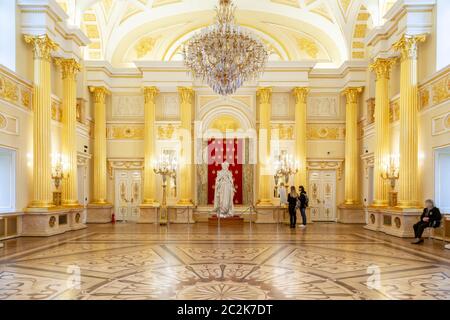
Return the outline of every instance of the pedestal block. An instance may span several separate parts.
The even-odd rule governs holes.
[[[343,204],[339,206],[338,207],[337,218],[337,222],[339,223],[352,224],[364,224],[366,223],[365,214],[363,206],[359,205],[347,205]]]
[[[174,206],[169,206],[168,209],[168,215],[169,221],[170,223],[181,224],[191,224],[196,222],[193,215],[194,211],[194,207],[193,205],[189,206],[180,206],[176,205]]]
[[[243,226],[244,224],[244,218],[240,217],[241,216],[236,215],[232,217],[222,218],[218,219],[220,218],[216,215],[214,215],[208,218],[208,224],[211,225],[218,226],[220,222],[221,227],[222,226]]]
[[[146,224],[148,224],[159,223],[158,216],[158,209],[160,205],[156,203],[155,204],[147,205],[141,205],[140,208],[140,214],[137,223]]]
[[[87,207],[87,223],[110,223],[112,218],[112,212],[113,208],[112,204],[89,204]]]
[[[422,209],[418,208],[417,209],[411,208],[406,209],[396,208],[385,208],[369,207],[367,220],[368,222],[365,228],[370,230],[382,232],[391,235],[404,238],[413,238],[414,234],[413,225],[418,222],[422,213]]]
[[[287,209],[283,207],[277,206],[266,206],[262,205],[256,207],[256,219],[255,223],[266,224],[275,223],[279,223],[283,221],[283,214]]]
[[[58,208],[50,209],[28,208],[23,216],[22,231],[22,236],[51,236],[73,230],[79,230],[87,227],[83,223],[84,216],[83,218],[84,211],[82,207],[77,207],[73,208]]]

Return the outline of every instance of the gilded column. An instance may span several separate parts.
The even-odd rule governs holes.
[[[63,86],[63,105],[62,120],[63,124],[62,137],[62,150],[63,158],[67,163],[68,167],[66,173],[68,178],[63,182],[62,191],[62,204],[68,206],[75,206],[79,205],[78,200],[78,190],[77,181],[78,177],[77,172],[77,161],[76,116],[76,92],[77,88],[76,83],[76,75],[80,70],[80,65],[75,59],[66,59],[56,58],[55,63],[61,67]]]
[[[408,35],[404,35],[398,42],[394,44],[394,49],[401,53],[400,97],[400,168],[399,191],[399,207],[408,208],[419,206],[418,183],[418,111],[419,107],[418,96],[418,73],[417,64],[418,44],[427,40],[425,35],[412,36]]]
[[[270,126],[271,112],[271,102],[272,88],[260,88],[257,92],[257,96],[259,99],[259,154],[258,164],[259,180],[259,198],[258,205],[272,205],[270,193],[270,142],[271,130]]]
[[[390,103],[389,88],[390,70],[395,61],[394,59],[377,59],[369,68],[376,73],[376,87],[375,110],[375,141],[374,164],[374,197],[373,206],[388,206],[388,185],[381,176],[384,170],[386,163],[388,163],[390,158],[390,139],[389,132],[390,126],[389,117]]]
[[[108,204],[107,199],[107,186],[106,141],[106,95],[108,94],[108,90],[104,87],[89,87],[89,89],[92,94],[94,102],[94,121],[95,119],[94,136],[93,165],[93,199],[92,204],[100,204],[98,205]]]
[[[351,87],[344,90],[343,93],[346,97],[346,126],[345,149],[345,205],[359,205],[359,191],[358,168],[359,157],[358,148],[357,120],[358,112],[358,105],[359,95],[362,91],[362,87]]]
[[[187,87],[179,87],[178,90],[180,100],[181,128],[183,132],[182,139],[182,146],[180,166],[180,199],[178,204],[183,205],[191,205],[192,203],[192,152],[192,119],[193,105],[194,89]]]
[[[144,87],[144,162],[144,181],[143,200],[143,204],[153,204],[155,201],[155,174],[153,170],[153,163],[155,156],[155,107],[156,109],[155,99],[159,92],[159,90],[155,87]]]
[[[30,35],[24,35],[25,42],[31,44],[33,48],[34,67],[33,104],[33,146],[33,198],[29,206],[33,208],[47,208],[53,206],[53,199],[51,187],[51,139],[50,141],[51,133],[51,52],[58,48],[57,44],[50,39],[47,35],[34,36]]]
[[[293,89],[293,94],[296,100],[295,111],[295,160],[298,161],[299,166],[299,170],[295,177],[295,186],[297,187],[303,185],[307,191],[307,165],[306,148],[307,150],[306,141],[307,141],[306,134],[307,105],[307,97],[309,92],[309,88],[298,87]]]

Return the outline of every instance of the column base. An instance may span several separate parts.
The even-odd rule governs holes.
[[[159,223],[158,216],[158,208],[160,207],[159,203],[155,203],[151,204],[142,204],[139,209],[140,213],[137,223],[144,224],[152,224]]]
[[[187,205],[182,205],[176,204],[178,205],[168,207],[168,219],[170,223],[181,224],[192,224],[196,222],[194,219],[193,215],[194,211],[194,208],[193,204]]]
[[[56,207],[47,209],[43,208],[27,208],[22,218],[22,236],[50,236],[64,233],[68,231],[78,230],[86,228],[86,225],[83,223],[84,219],[84,208],[80,207],[72,208]]]
[[[90,203],[92,204],[88,204],[87,209],[87,223],[110,223],[112,219],[113,205],[108,203],[102,204]]]
[[[366,222],[364,209],[362,205],[354,204],[342,204],[338,206],[337,219],[338,224],[339,223],[352,224],[365,224]]]
[[[369,207],[367,213],[367,223],[364,228],[374,231],[380,232],[402,238],[413,238],[414,234],[413,225],[418,222],[422,213],[422,209],[412,208],[407,209],[397,208],[389,208]]]

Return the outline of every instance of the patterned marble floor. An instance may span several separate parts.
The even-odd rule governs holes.
[[[87,229],[49,238],[20,238],[4,242],[5,247],[0,250],[0,299],[247,299],[435,299],[450,300],[450,254],[439,241],[428,240],[424,246],[416,247],[409,244],[409,240],[399,239],[368,231],[359,226],[331,224],[313,224],[304,229],[291,230],[285,226],[261,225],[216,228],[205,224],[160,226],[127,224],[110,225],[92,225]]]

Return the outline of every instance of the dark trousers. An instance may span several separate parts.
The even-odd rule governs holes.
[[[414,223],[413,229],[414,227],[415,238],[421,238],[423,233],[425,229],[429,227],[429,223],[428,222],[420,221],[415,224]]]
[[[300,208],[300,210],[302,218],[302,224],[305,225],[307,224],[306,212],[306,208]]]
[[[296,210],[295,206],[290,206],[289,209],[290,220],[290,224],[291,226],[295,226],[296,224],[297,217],[296,216]]]

